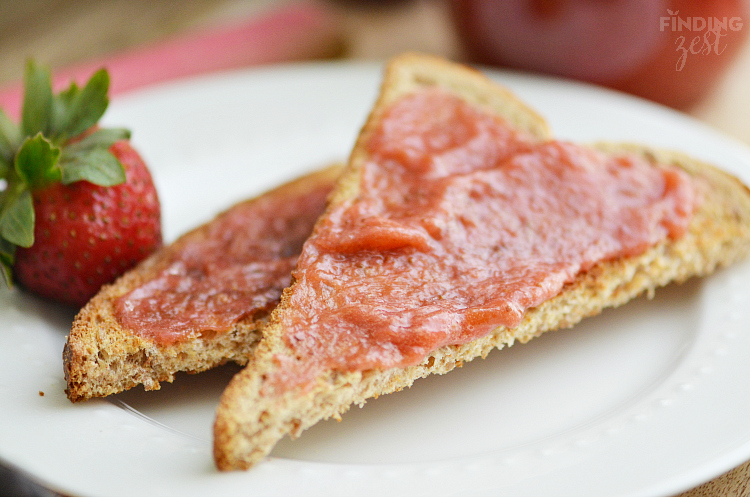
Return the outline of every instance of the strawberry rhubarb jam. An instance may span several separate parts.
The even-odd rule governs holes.
[[[684,235],[693,211],[694,195],[687,175],[672,167],[657,168],[633,156],[607,156],[594,150],[559,141],[537,143],[486,112],[440,90],[427,90],[405,96],[388,108],[367,143],[368,160],[363,164],[358,196],[333,208],[306,242],[293,275],[297,282],[283,317],[286,344],[295,352],[295,359],[282,359],[279,380],[286,384],[298,382],[323,368],[346,371],[408,366],[419,362],[442,345],[467,343],[500,327],[516,327],[527,310],[558,294],[565,284],[600,261],[639,254],[659,241]]]
[[[291,273],[305,240],[311,232],[314,222],[323,211],[333,183],[331,177],[322,177],[281,187],[254,200],[238,204],[212,221],[204,230],[191,233],[176,242],[169,260],[159,274],[116,300],[114,305],[116,318],[123,327],[161,344],[168,344],[199,336],[209,336],[228,331],[240,320],[268,312],[277,305],[283,289],[291,283]]]

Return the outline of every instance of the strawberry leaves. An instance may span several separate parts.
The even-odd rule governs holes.
[[[28,61],[24,75],[24,87],[25,91],[22,111],[21,128],[25,136],[32,136],[40,132],[45,134],[49,134],[54,99],[51,86],[51,77],[49,71],[39,67],[32,61]]]
[[[14,175],[16,180],[9,183],[9,187],[4,193],[0,215],[0,236],[12,244],[24,247],[32,246],[34,239],[34,214],[31,190],[42,188],[61,179],[61,173],[56,164],[61,150],[56,147],[39,132],[32,138],[26,138],[16,154]]]
[[[81,140],[66,147],[63,151],[59,166],[62,172],[61,180],[65,185],[78,181],[85,180],[101,186],[113,186],[124,182],[126,178],[124,171],[119,162],[109,151],[109,147],[117,141],[129,139],[130,134],[126,129],[99,129]]]
[[[94,74],[83,89],[79,89],[75,83],[71,84],[68,90],[62,92],[53,98],[51,132],[52,138],[65,139],[77,136],[95,125],[103,115],[109,103],[107,95],[109,84],[109,75],[103,68]]]
[[[47,69],[36,65],[32,60],[26,64],[24,79],[25,90],[21,123],[21,128],[25,136],[33,136],[40,132],[55,142],[63,142],[84,132],[96,124],[105,112],[109,102],[107,94],[109,86],[109,76],[104,68],[96,72],[82,89],[72,82],[67,90],[53,96],[50,73]]]
[[[15,195],[11,197],[13,201],[7,203],[7,208],[3,210],[0,216],[0,234],[6,241],[18,246],[27,247],[32,246],[34,239],[33,231],[34,217],[33,203],[30,190],[23,188],[10,193]]]
[[[0,109],[0,270],[9,284],[16,246],[29,247],[34,243],[34,210],[33,193],[53,183],[70,184],[79,181],[87,181],[103,187],[125,183],[125,169],[109,149],[116,141],[129,139],[130,134],[127,130],[97,128],[96,125],[108,106],[109,75],[104,69],[97,71],[82,88],[73,83],[64,91],[53,94],[50,71],[30,61],[26,64],[24,75],[25,90],[20,125],[16,124]]]
[[[0,273],[2,273],[3,278],[9,288],[12,284],[12,271],[11,269],[14,263],[15,246],[9,242],[2,238],[0,238]]]
[[[0,177],[5,178],[8,170],[11,166],[15,153],[21,142],[21,133],[17,125],[0,109]]]
[[[39,132],[32,138],[26,138],[15,156],[15,172],[21,180],[28,188],[33,190],[42,188],[61,179],[61,171],[57,164],[60,153],[60,148],[55,146]]]

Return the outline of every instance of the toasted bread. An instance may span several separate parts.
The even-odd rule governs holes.
[[[296,360],[285,336],[284,317],[293,310],[291,302],[297,293],[306,291],[305,282],[298,278],[285,290],[280,303],[263,327],[261,340],[248,366],[234,377],[221,397],[214,428],[214,461],[220,470],[247,469],[262,460],[283,436],[297,437],[305,429],[325,418],[337,418],[354,404],[362,405],[367,399],[407,388],[417,379],[432,374],[443,374],[466,362],[517,341],[524,342],[547,331],[568,327],[609,307],[616,307],[644,293],[651,294],[658,287],[708,273],[745,255],[750,247],[750,191],[735,178],[715,168],[679,154],[652,150],[641,146],[600,145],[602,151],[635,153],[655,167],[674,165],[686,172],[702,197],[683,236],[660,241],[636,255],[601,261],[576,275],[558,294],[525,312],[519,324],[513,327],[500,326],[488,334],[466,343],[443,346],[430,352],[417,364],[387,368],[353,370],[333,368],[315,372],[312,380],[280,388],[273,382],[283,364]],[[334,190],[326,213],[319,219],[312,237],[321,230],[338,205],[354,200],[360,192],[362,166],[368,159],[368,142],[388,106],[401,97],[414,91],[436,86],[496,115],[538,140],[545,140],[550,136],[544,120],[510,93],[471,69],[428,56],[407,53],[392,60],[386,69],[380,95],[350,156],[348,164]],[[294,274],[303,274],[304,268],[301,261]]]
[[[288,229],[295,223],[297,234],[275,253],[269,253],[268,257],[286,267],[285,274],[289,273],[302,243],[310,232],[315,219],[324,210],[326,198],[341,170],[341,166],[332,166],[279,187],[259,197],[239,203],[205,224],[187,233],[171,244],[162,248],[112,284],[104,287],[76,316],[63,353],[68,398],[73,402],[120,392],[141,384],[148,390],[159,389],[161,381],[171,382],[178,371],[197,373],[230,361],[245,365],[259,339],[259,327],[280,298],[282,287],[256,289],[260,300],[257,308],[237,320],[229,329],[213,330],[204,326],[193,330],[184,330],[180,337],[164,342],[124,326],[117,318],[116,305],[119,298],[138,288],[143,288],[177,264],[184,262],[182,254],[189,254],[207,243],[220,242],[220,258],[230,258],[235,229],[242,228],[249,216],[260,216],[260,223],[273,223],[280,229]],[[279,208],[279,204],[298,205],[295,199],[310,198],[304,206],[310,210],[304,217],[292,208]],[[198,301],[198,312],[222,312],[221,305],[211,311]],[[216,252],[204,257],[201,263],[209,263]],[[245,267],[255,261],[239,260]]]

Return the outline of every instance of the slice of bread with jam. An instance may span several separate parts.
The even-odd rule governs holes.
[[[509,92],[470,68],[427,56],[406,53],[388,63],[379,97],[364,126],[327,207],[304,246],[290,285],[263,327],[261,339],[245,369],[235,376],[221,397],[214,428],[214,458],[220,470],[246,469],[264,459],[283,436],[295,437],[321,419],[340,416],[354,404],[408,387],[418,378],[443,373],[492,351],[565,327],[665,285],[709,273],[746,255],[750,248],[750,191],[734,177],[683,155],[635,146],[603,145],[591,148],[551,140],[545,120]]]
[[[63,353],[67,396],[73,402],[120,392],[141,384],[147,390],[159,389],[161,381],[172,382],[177,371],[197,373],[230,361],[245,365],[259,339],[260,326],[278,302],[283,288],[290,282],[290,274],[302,245],[325,206],[327,197],[342,168],[337,165],[310,174],[253,199],[241,202],[157,252],[110,285],[104,287],[76,316]]]

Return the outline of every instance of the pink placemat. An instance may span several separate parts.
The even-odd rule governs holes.
[[[98,69],[106,66],[110,75],[110,96],[152,84],[208,72],[273,63],[319,58],[332,55],[341,45],[342,38],[335,15],[321,5],[313,2],[300,2],[267,11],[235,24],[187,34],[157,44],[110,56],[100,60],[93,60],[68,68],[56,69],[53,74],[53,87],[58,91],[68,86],[71,81],[84,82]],[[23,91],[20,81],[0,89],[0,107],[13,118],[19,117]]]

